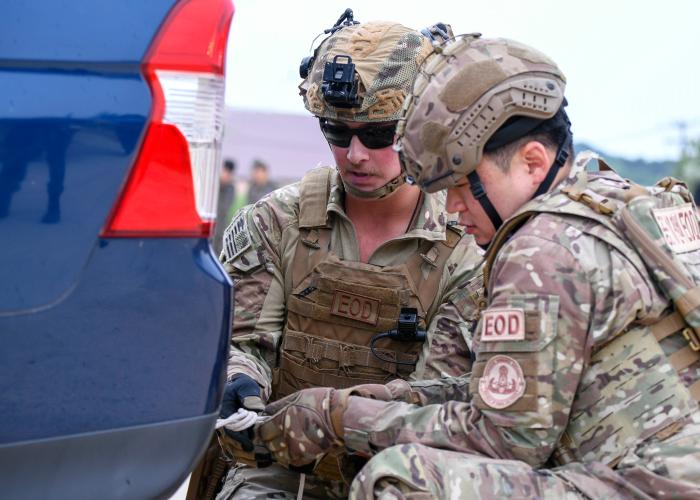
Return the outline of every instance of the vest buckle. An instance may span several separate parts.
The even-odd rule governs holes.
[[[429,251],[425,253],[421,253],[420,256],[426,263],[433,267],[437,267],[437,261],[439,257],[439,251],[434,245]]]
[[[694,329],[690,328],[683,328],[682,333],[683,337],[687,340],[691,349],[696,352],[700,351],[700,337]]]
[[[347,374],[349,368],[355,365],[355,359],[354,355],[355,349],[352,348],[352,346],[344,345],[340,345],[338,364],[339,369]]]
[[[560,466],[576,461],[576,457],[574,452],[575,444],[569,433],[565,430],[562,435],[553,452],[552,457],[556,464]]]
[[[319,231],[316,229],[311,229],[306,235],[301,237],[301,242],[308,247],[316,249],[320,249],[319,238]]]

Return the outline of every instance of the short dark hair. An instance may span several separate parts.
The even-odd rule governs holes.
[[[560,145],[564,144],[564,149],[572,160],[574,154],[573,147],[573,139],[568,118],[562,106],[558,112],[551,118],[544,120],[532,130],[521,137],[510,142],[489,152],[484,152],[484,156],[495,163],[504,173],[508,172],[513,157],[522,146],[531,141],[535,141],[539,142],[549,149],[557,150]],[[504,127],[520,117],[512,117],[501,127]],[[485,148],[488,149],[488,142]]]
[[[235,171],[235,162],[231,159],[225,159],[223,165],[223,166],[226,171],[233,172]]]
[[[265,172],[268,168],[267,164],[263,161],[259,159],[255,159],[253,162],[252,167],[254,169],[258,169],[265,170]]]

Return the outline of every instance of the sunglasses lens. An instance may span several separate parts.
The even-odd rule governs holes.
[[[357,129],[357,133],[360,140],[367,148],[374,149],[379,149],[388,147],[394,144],[395,128],[392,124],[392,126],[372,126],[361,129]]]
[[[393,145],[395,133],[395,125],[372,126],[372,125],[354,129],[341,125],[337,125],[321,119],[320,124],[321,130],[329,144],[345,148],[349,147],[353,136],[357,135],[362,144],[369,149],[381,149]]]
[[[328,143],[336,146],[345,148],[349,147],[353,135],[353,131],[347,127],[334,125],[324,121],[321,121],[321,129]]]

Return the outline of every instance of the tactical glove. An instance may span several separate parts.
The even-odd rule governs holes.
[[[226,383],[220,414],[220,418],[226,418],[238,411],[239,407],[254,411],[260,411],[264,410],[265,406],[261,398],[261,389],[257,382],[249,376],[244,374],[237,374],[230,381]],[[244,451],[250,452],[255,448],[252,439],[252,429],[248,429],[241,431],[232,431],[224,427],[226,435],[240,444]]]
[[[300,391],[268,405],[265,410],[271,416],[269,420],[256,425],[255,430],[257,437],[273,455],[277,462],[287,467],[301,467],[315,463],[327,453],[343,446],[343,434],[342,417],[350,394],[346,391],[339,391],[329,388],[312,388]]]

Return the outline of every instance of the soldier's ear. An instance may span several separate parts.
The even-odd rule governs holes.
[[[526,173],[532,182],[532,186],[539,186],[546,176],[553,162],[553,156],[541,142],[532,140],[526,143],[520,148],[517,154],[521,161],[522,168],[526,169]]]

